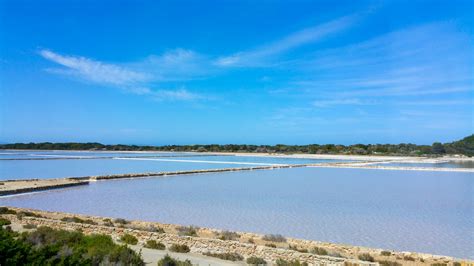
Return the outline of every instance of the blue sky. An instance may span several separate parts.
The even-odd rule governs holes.
[[[105,143],[143,144],[246,143],[250,144],[367,143],[410,143],[429,144],[435,141],[452,141],[473,133],[474,23],[473,1],[188,1],[2,1],[0,6],[0,142],[77,141],[95,141]]]

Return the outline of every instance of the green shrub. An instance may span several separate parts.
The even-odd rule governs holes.
[[[449,264],[445,263],[435,263],[431,264],[431,266],[446,266]]]
[[[145,245],[146,248],[161,250],[165,250],[165,245],[160,242],[158,242],[154,240],[148,240]]]
[[[386,261],[378,261],[379,265],[382,266],[400,266],[403,264],[393,261],[388,261],[384,260]]]
[[[230,231],[224,231],[219,233],[218,234],[218,239],[223,240],[234,240],[240,238],[240,235],[234,232]]]
[[[37,228],[37,226],[33,224],[27,224],[22,226],[24,227],[22,228],[27,229],[33,229]]]
[[[115,248],[110,254],[108,258],[109,263],[105,264],[106,265],[137,265],[144,266],[145,264],[142,259],[141,256],[131,249],[124,245],[120,246],[117,247],[119,248]]]
[[[27,217],[44,218],[44,217],[38,214],[36,214],[32,212],[24,211],[19,211],[21,212],[17,212],[16,215],[19,220],[22,220],[22,218],[27,216]]]
[[[382,251],[381,250],[381,255],[384,256],[390,256],[393,254],[389,251],[384,251],[386,250]]]
[[[329,254],[327,250],[321,247],[313,247],[310,252],[314,254],[327,256]]]
[[[285,242],[287,241],[286,238],[279,234],[267,234],[262,237],[262,240],[273,242]]]
[[[297,251],[303,253],[308,253],[308,249],[302,248],[298,248],[298,246],[294,245],[296,246],[289,245],[289,249]]]
[[[132,245],[136,245],[138,243],[138,239],[134,236],[129,234],[124,234],[120,239],[120,241],[124,242],[124,243]]]
[[[160,227],[156,226],[152,226],[154,225],[148,227],[144,230],[146,231],[160,233],[165,233],[164,229]]]
[[[360,254],[358,257],[359,260],[361,260],[365,261],[374,262],[374,258],[369,254],[367,253],[362,253],[364,254]]]
[[[145,265],[140,255],[127,247],[118,245],[113,242],[110,236],[102,235],[92,235],[88,236],[76,231],[72,232],[61,230],[55,230],[48,227],[39,227],[34,232],[23,232],[19,237],[15,232],[11,232],[0,228],[0,265],[139,265],[137,266]]]
[[[63,217],[61,220],[61,221],[66,222],[81,223],[86,224],[97,225],[97,223],[90,219],[86,219],[86,220],[73,216],[75,217]]]
[[[207,253],[203,253],[203,255],[214,257],[224,260],[235,261],[241,261],[244,259],[240,254],[236,253],[215,253],[205,252]]]
[[[118,218],[114,220],[114,222],[119,224],[124,225],[129,223],[130,222],[126,220],[121,218]]]
[[[12,210],[6,207],[0,207],[0,214],[15,214],[18,213],[14,210]]]
[[[190,248],[187,245],[183,244],[184,245],[177,244],[173,244],[169,249],[170,251],[175,252],[182,253],[186,253],[190,252]]]
[[[274,248],[278,247],[273,243],[266,243],[265,246],[273,248]]]
[[[453,262],[453,266],[460,266],[463,265],[459,262]]]
[[[159,261],[158,261],[157,265],[160,266],[192,266],[192,264],[190,260],[181,261],[173,258],[171,257],[167,254],[164,258]]]
[[[11,223],[11,221],[5,218],[1,218],[0,216],[0,227],[6,225],[10,225]]]
[[[248,239],[248,243],[254,244],[255,242],[253,238],[249,238],[251,239]]]
[[[407,261],[415,261],[416,259],[410,256],[404,256],[404,258],[403,259]]]
[[[276,262],[275,262],[277,266],[308,266],[308,263],[304,262],[302,264],[299,260],[295,260],[289,261],[279,258],[281,259],[277,259]]]
[[[188,236],[197,236],[197,232],[199,229],[199,227],[191,226],[181,226],[177,228],[177,230],[179,235]]]
[[[257,257],[252,256],[252,257],[247,258],[246,262],[247,264],[256,265],[266,265],[267,263],[263,258]]]
[[[114,226],[114,223],[111,221],[112,220],[107,218],[103,220],[103,224],[101,225],[105,226],[112,227]]]

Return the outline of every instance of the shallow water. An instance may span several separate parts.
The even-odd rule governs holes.
[[[182,162],[172,162],[152,161],[130,160],[104,159],[94,159],[90,160],[78,159],[73,159],[69,160],[18,160],[0,161],[0,180],[19,179],[29,179],[36,178],[40,179],[51,178],[76,177],[101,175],[120,174],[153,172],[188,170],[226,168],[247,167],[250,165],[230,164],[196,163]]]
[[[163,161],[170,161],[177,160],[190,161],[188,162],[197,161],[222,162],[243,163],[247,164],[248,163],[253,164],[251,163],[267,165],[276,164],[304,164],[336,162],[350,162],[347,160],[340,160],[318,159],[292,158],[279,157],[255,156],[239,156],[227,155],[223,156],[219,155],[208,156],[203,155],[199,156],[178,157],[168,158],[132,158],[135,160]]]
[[[56,151],[34,150],[17,151],[11,150],[0,150],[0,159],[13,158],[21,159],[24,158],[43,158],[80,157],[84,158],[91,157],[137,157],[160,156],[164,157],[177,156],[199,156],[202,154],[190,152],[189,153],[179,152],[120,152],[98,151]]]
[[[36,151],[33,153],[28,152],[12,153],[3,152],[3,156],[18,156],[12,158],[55,158],[77,156],[83,156],[106,157],[115,156],[115,159],[103,158],[105,159],[77,159],[43,160],[0,160],[0,180],[39,178],[38,179],[100,175],[153,172],[187,170],[263,166],[285,164],[298,164],[313,163],[336,162],[342,160],[325,160],[271,157],[266,157],[221,155],[216,156],[193,153],[133,153],[77,152],[62,152]]]
[[[474,259],[474,234],[473,177],[471,173],[457,173],[417,171],[398,171],[363,169],[309,168],[287,169],[235,172],[126,180],[105,181],[93,183],[87,186],[0,198],[0,205],[7,205],[86,214],[165,222],[262,233],[276,233],[294,237],[406,251],[416,251]]]
[[[444,168],[474,168],[474,162],[470,161],[451,161],[453,162],[432,163],[391,163],[373,164],[379,166],[400,167],[413,167]]]

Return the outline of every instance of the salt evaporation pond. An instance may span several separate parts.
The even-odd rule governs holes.
[[[474,226],[473,179],[472,173],[452,172],[400,171],[365,169],[311,168],[291,168],[286,169],[234,172],[125,180],[103,181],[92,183],[87,186],[5,197],[0,198],[0,205],[34,208],[46,210],[154,221],[187,225],[194,225],[240,231],[281,234],[293,237],[397,250],[422,252],[474,259],[474,241],[473,230]]]
[[[71,160],[18,160],[0,161],[0,180],[23,179],[31,179],[36,178],[40,179],[51,178],[76,177],[89,176],[119,174],[156,172],[189,170],[226,168],[247,167],[250,165],[231,164],[194,163],[150,161],[134,160],[100,159],[89,160],[75,159]]]
[[[449,161],[451,162],[430,163],[404,163],[400,162],[374,164],[372,164],[377,166],[398,167],[412,167],[433,168],[474,168],[474,162],[472,161]]]
[[[299,164],[333,162],[339,162],[343,160],[327,160],[273,157],[238,156],[224,155],[206,155],[194,153],[108,153],[99,152],[97,153],[89,152],[40,152],[30,153],[24,152],[19,155],[15,155],[21,158],[30,158],[39,154],[41,156],[32,158],[56,158],[53,160],[0,160],[0,180],[16,179],[77,177],[82,176],[153,172],[207,169],[249,167],[288,164]],[[116,157],[113,159],[108,158],[92,159],[70,158],[72,156]],[[16,156],[11,154],[4,154],[4,156]]]
[[[74,158],[79,157],[83,158],[94,157],[148,157],[152,156],[163,157],[186,156],[199,156],[202,154],[190,152],[120,152],[98,151],[55,151],[33,150],[18,151],[16,150],[0,150],[0,159],[7,159],[44,158]]]

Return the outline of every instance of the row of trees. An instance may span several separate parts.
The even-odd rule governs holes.
[[[52,143],[48,142],[42,143],[20,143],[0,145],[0,149],[30,149],[53,150],[96,150],[119,151],[170,151],[193,152],[238,152],[261,153],[295,153],[318,154],[343,154],[366,155],[432,155],[455,154],[460,154],[468,156],[474,156],[474,134],[461,140],[444,144],[437,142],[432,145],[400,144],[367,144],[343,145],[328,144],[322,145],[315,144],[305,145],[285,145],[281,144],[273,145],[238,145],[232,144],[220,145],[216,144],[204,145],[177,145],[155,146],[119,145],[106,145],[99,143]]]

